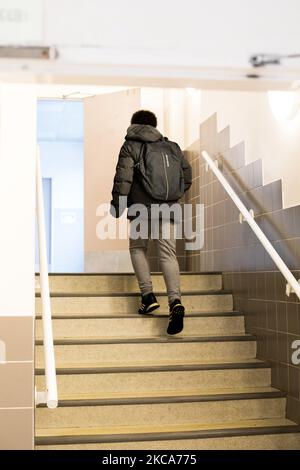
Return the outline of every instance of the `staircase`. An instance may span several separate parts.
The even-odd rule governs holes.
[[[300,449],[300,426],[286,419],[286,399],[284,393],[271,387],[271,371],[269,365],[256,359],[256,338],[246,334],[243,315],[233,310],[233,300],[230,292],[222,290],[222,275],[218,273],[201,274],[183,273],[181,277],[183,298],[187,313],[184,332],[172,338],[165,334],[167,323],[167,300],[162,276],[158,273],[152,277],[161,307],[154,316],[141,317],[136,314],[139,298],[136,280],[132,274],[50,275],[59,395],[59,407],[55,411],[39,406],[36,411],[36,449],[181,449]],[[38,389],[44,388],[44,375],[40,297],[37,292],[36,307],[36,382]]]

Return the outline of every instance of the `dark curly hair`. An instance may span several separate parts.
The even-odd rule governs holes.
[[[157,118],[155,114],[153,112],[145,110],[140,110],[136,112],[132,116],[131,120],[131,124],[135,124],[150,125],[154,127],[157,127]]]

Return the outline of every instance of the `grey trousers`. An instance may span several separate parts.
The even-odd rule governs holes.
[[[176,247],[175,228],[173,223],[168,221],[159,221],[158,238],[152,236],[153,241],[156,246],[160,264],[167,290],[169,305],[173,300],[181,298],[180,285],[180,274],[178,262],[176,255]],[[141,238],[133,239],[130,232],[129,244],[130,254],[132,263],[138,282],[140,290],[142,295],[153,292],[153,288],[152,284],[151,275],[147,254],[149,239],[151,238],[151,231],[150,229],[148,238]],[[166,239],[164,230],[170,231]]]

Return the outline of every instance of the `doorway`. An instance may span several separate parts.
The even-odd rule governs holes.
[[[84,272],[84,223],[83,219],[84,197],[84,170],[83,129],[83,105],[82,101],[54,99],[38,99],[37,126],[38,144],[40,148],[41,168],[43,183],[47,239],[47,249],[49,272],[63,273]],[[36,263],[38,258],[36,253]]]

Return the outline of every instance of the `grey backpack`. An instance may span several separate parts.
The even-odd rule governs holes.
[[[184,193],[184,177],[182,167],[182,157],[180,153],[175,151],[174,146],[166,140],[149,143],[142,144],[139,160],[136,166],[140,175],[142,184],[147,193],[153,198],[159,201],[177,201]]]

